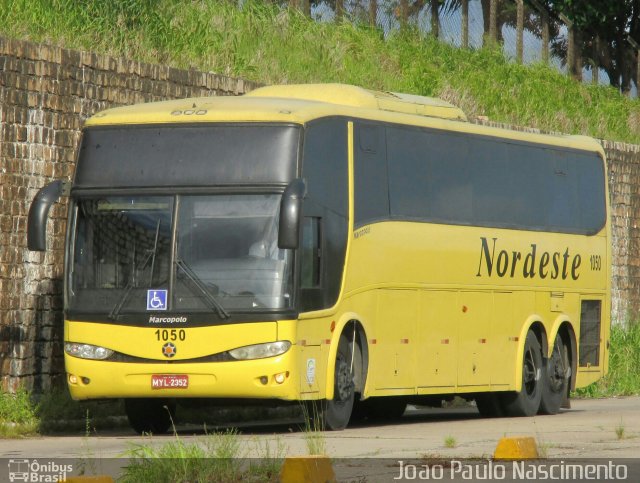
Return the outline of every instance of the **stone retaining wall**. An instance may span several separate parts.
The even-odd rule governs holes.
[[[48,224],[48,250],[45,254],[29,252],[26,248],[26,221],[30,203],[39,188],[54,179],[72,177],[75,165],[75,153],[83,121],[93,114],[106,108],[137,103],[188,97],[243,94],[257,85],[243,80],[192,70],[188,71],[5,38],[0,38],[0,372],[3,389],[14,389],[19,382],[38,391],[46,390],[63,372],[61,340],[62,326],[61,306],[63,249],[66,211],[66,203],[55,204],[50,214],[54,221]]]

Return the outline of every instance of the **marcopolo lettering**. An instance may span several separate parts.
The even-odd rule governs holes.
[[[581,254],[572,254],[567,246],[564,251],[548,252],[538,250],[537,244],[531,243],[527,251],[523,252],[515,250],[497,249],[498,238],[492,238],[492,242],[485,237],[481,237],[480,257],[477,274],[478,278],[486,274],[490,278],[494,273],[499,277],[508,277],[512,278],[521,273],[524,278],[559,279],[565,280],[569,278],[577,281],[580,275],[579,270],[581,263]]]
[[[184,316],[168,317],[160,317],[151,315],[149,318],[149,324],[166,324],[183,323],[187,323],[188,319]]]

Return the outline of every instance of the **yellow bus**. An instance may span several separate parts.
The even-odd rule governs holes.
[[[130,424],[137,431],[165,432],[176,404],[207,398],[239,404],[260,401],[297,401],[318,406],[318,416],[327,429],[342,430],[352,417],[387,417],[402,414],[407,404],[438,404],[457,395],[475,401],[481,416],[552,414],[568,406],[569,391],[596,381],[607,371],[610,319],[610,233],[606,168],[602,146],[586,137],[531,134],[471,124],[457,107],[429,97],[371,91],[345,84],[268,86],[239,97],[196,98],[117,108],[96,114],[85,123],[74,182],[55,181],[41,189],[31,206],[28,228],[29,248],[45,250],[47,210],[61,195],[69,195],[64,300],[64,353],[69,391],[75,400],[124,398]]]

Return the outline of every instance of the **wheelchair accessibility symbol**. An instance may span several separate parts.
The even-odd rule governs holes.
[[[167,290],[153,290],[147,290],[147,310],[150,311],[154,310],[157,311],[163,310],[167,310]]]

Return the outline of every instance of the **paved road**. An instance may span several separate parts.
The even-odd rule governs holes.
[[[482,419],[474,408],[408,410],[401,419],[389,424],[365,424],[349,428],[341,432],[326,432],[323,437],[329,455],[335,457],[408,459],[430,457],[448,458],[487,457],[492,455],[498,440],[504,436],[534,436],[539,447],[548,457],[569,458],[573,457],[640,458],[640,397],[572,401],[572,408],[554,416],[539,416],[527,418]],[[135,444],[159,445],[174,440],[174,436],[156,436],[144,438],[135,435],[128,428],[115,431],[103,431],[89,437],[75,436],[51,436],[14,440],[0,440],[0,458],[112,458],[121,456]],[[268,445],[272,454],[301,455],[308,454],[306,437],[298,422],[292,421],[266,426],[253,425],[241,429],[242,452],[246,456],[260,456]],[[184,443],[203,442],[208,438],[202,431],[195,428],[179,428],[179,436]],[[620,439],[616,431],[620,427],[624,436]]]

